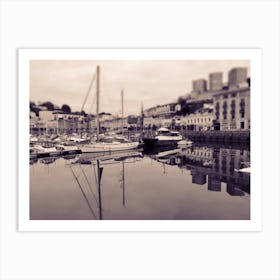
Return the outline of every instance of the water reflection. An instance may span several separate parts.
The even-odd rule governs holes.
[[[241,149],[217,148],[201,146],[198,146],[186,149],[177,149],[159,152],[156,155],[150,156],[154,159],[165,164],[178,166],[180,168],[189,170],[192,177],[192,183],[199,185],[204,185],[208,180],[208,191],[221,191],[221,184],[222,182],[226,183],[228,195],[236,196],[244,196],[245,193],[250,194],[250,172],[239,172],[240,168],[246,164],[250,164],[250,151]]]
[[[102,208],[102,194],[101,183],[104,166],[105,167],[112,164],[121,164],[121,172],[120,170],[121,177],[119,180],[122,191],[122,204],[125,208],[125,164],[129,163],[133,163],[142,157],[142,153],[133,151],[131,152],[127,152],[108,154],[109,153],[91,154],[85,154],[79,157],[77,161],[69,165],[72,174],[75,179],[92,214],[95,219],[97,219],[97,215],[95,213],[93,205],[95,205],[95,208],[98,209],[98,217],[101,221],[103,219]],[[90,202],[88,198],[87,193],[79,178],[74,170],[75,166],[79,167],[90,191],[94,199],[94,203]],[[92,172],[94,173],[94,181],[96,188],[96,195],[94,190],[86,173],[83,168],[83,165],[91,165],[93,168]]]
[[[153,220],[166,219],[250,219],[250,173],[240,171],[243,165],[250,162],[250,151],[244,147],[195,146],[190,148],[182,149],[134,151],[110,154],[106,153],[64,156],[64,158],[47,158],[30,161],[30,219],[128,219],[132,220],[149,219]]]

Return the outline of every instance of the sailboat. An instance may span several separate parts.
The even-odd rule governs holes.
[[[88,144],[82,144],[80,147],[82,153],[108,152],[109,152],[130,150],[138,148],[139,142],[133,142],[123,137],[119,137],[115,136],[107,137],[103,136],[102,139],[99,134],[99,129],[100,125],[99,120],[99,88],[100,70],[100,66],[97,66],[96,73],[96,102],[97,130],[96,141],[92,142]],[[122,120],[123,118],[123,91],[122,93]]]

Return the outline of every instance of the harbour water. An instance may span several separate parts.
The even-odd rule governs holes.
[[[201,145],[183,149],[174,148],[169,150],[155,151],[156,150],[130,152],[109,156],[92,157],[88,155],[76,155],[54,158],[33,159],[30,163],[30,220],[93,220],[98,219],[113,220],[250,220],[250,173],[240,171],[244,164],[250,163],[250,152],[248,147],[234,146],[218,146],[201,144]]]

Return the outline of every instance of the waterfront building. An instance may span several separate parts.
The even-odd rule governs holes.
[[[177,112],[181,110],[181,105],[177,103],[168,103],[170,104],[159,105],[150,108],[143,111],[144,117],[165,117],[165,118],[174,116]]]
[[[203,93],[207,91],[207,81],[204,79],[197,79],[199,80],[195,80],[192,82],[193,86],[193,92],[199,93]]]
[[[223,90],[217,93],[213,96],[214,110],[215,125],[216,129],[221,130],[250,130],[250,88],[248,85],[243,83],[238,87],[232,88],[227,90]]]
[[[44,122],[46,122],[54,119],[53,111],[44,110],[40,110],[42,111],[39,111],[39,119]]]
[[[236,86],[239,84],[240,84],[247,81],[247,68],[239,67],[238,68],[234,68],[229,71],[228,74],[228,83],[229,87]]]
[[[210,73],[209,76],[209,91],[217,91],[222,90],[223,84],[223,73],[221,72],[216,72],[214,73]]]
[[[36,113],[32,111],[30,111],[30,119],[34,119],[32,120],[36,119]]]
[[[186,130],[199,131],[211,130],[213,127],[214,116],[211,110],[205,112],[192,114],[191,114],[180,118],[180,125],[185,127]]]
[[[119,131],[123,129],[121,128],[127,128],[128,126],[128,120],[127,116],[126,118],[117,117],[117,116],[105,120],[100,123],[100,125],[104,130],[109,131]]]
[[[159,105],[150,108],[143,111],[143,125],[144,129],[147,129],[163,127],[170,127],[175,126],[175,120],[174,118],[179,111],[180,113],[181,107],[181,105],[177,103],[168,103],[170,104]]]
[[[113,115],[112,114],[103,112],[104,113],[100,113],[99,115],[99,119],[100,123],[105,121],[109,121],[114,119]]]
[[[30,132],[37,134],[63,134],[80,133],[88,131],[89,125],[84,119],[84,115],[81,113],[67,113],[60,111],[53,111],[43,110],[39,112],[39,117],[35,119],[30,119]]]
[[[143,121],[143,125],[145,129],[149,129],[155,127],[157,128],[162,127],[171,127],[173,122],[173,119],[171,118],[157,117],[145,117]]]
[[[84,120],[84,115],[81,113],[68,113],[61,111],[53,111],[53,119],[56,120],[60,119],[69,120],[75,119],[76,120],[80,120],[78,121]]]

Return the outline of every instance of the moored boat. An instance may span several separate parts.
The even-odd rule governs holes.
[[[180,133],[176,131],[172,131],[166,128],[159,128],[157,131],[155,136],[153,137],[145,137],[142,139],[144,143],[147,147],[151,147],[166,146],[177,146],[177,143],[182,140],[182,135],[180,135]]]
[[[130,141],[130,140],[123,137],[110,136],[105,137],[105,136],[101,137],[100,129],[99,112],[99,93],[100,91],[99,86],[100,72],[100,68],[101,67],[97,66],[96,73],[96,81],[97,79],[96,86],[97,86],[96,91],[96,100],[97,104],[96,113],[96,126],[97,130],[96,135],[96,140],[90,143],[84,143],[80,145],[79,144],[79,149],[84,153],[107,152],[117,151],[121,151],[135,149],[139,146],[139,142],[135,141]],[[124,119],[123,110],[123,91],[121,92],[122,98],[122,120]],[[124,134],[123,132],[124,124],[122,124],[122,134]]]
[[[33,155],[44,155],[55,156],[60,154],[60,152],[54,146],[52,147],[48,147],[43,145],[37,144],[30,148],[30,153]]]
[[[61,152],[61,154],[66,155],[72,154],[76,154],[81,153],[81,151],[77,146],[73,145],[68,145],[58,144],[55,146],[57,150]]]
[[[123,140],[119,139],[109,138],[104,138],[102,139],[101,139],[97,142],[90,143],[88,144],[84,144],[79,147],[81,149],[82,153],[104,152],[120,151],[134,149],[138,148],[139,142],[132,142],[128,140],[124,139]]]

